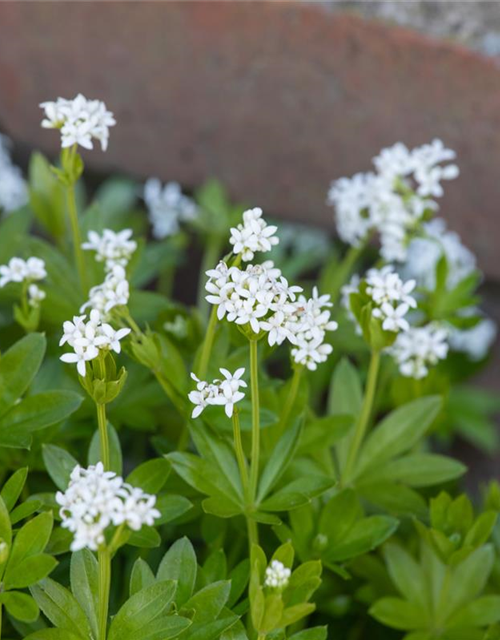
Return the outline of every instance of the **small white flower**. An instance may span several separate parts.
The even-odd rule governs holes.
[[[109,229],[104,229],[101,235],[94,231],[89,231],[88,236],[88,241],[82,244],[82,248],[86,250],[91,250],[96,252],[96,260],[105,263],[106,271],[111,271],[115,266],[126,267],[137,247],[137,243],[131,239],[132,233],[132,229],[126,229],[119,232],[115,232]]]
[[[403,376],[419,379],[424,378],[429,373],[429,367],[437,364],[439,360],[444,360],[448,353],[448,331],[437,324],[430,324],[423,327],[411,327],[406,331],[399,333],[395,342],[387,351],[396,361]]]
[[[230,233],[231,233],[230,242],[233,246],[233,252],[237,255],[241,255],[243,261],[248,261],[252,260],[256,252],[267,252],[271,250],[273,246],[279,243],[279,239],[275,234],[278,228],[273,225],[268,225],[262,217],[262,209],[258,208],[246,210],[243,214],[243,223],[239,224],[236,228],[231,228]]]
[[[196,390],[191,391],[188,395],[189,400],[195,405],[191,417],[194,419],[200,415],[206,406],[213,405],[224,406],[227,417],[231,418],[234,411],[234,405],[240,401],[245,397],[244,393],[240,391],[241,387],[245,388],[247,385],[245,381],[241,379],[246,369],[240,368],[232,375],[227,369],[221,368],[220,371],[224,377],[224,380],[215,380],[211,383],[204,381],[200,381],[194,373],[191,374],[192,379],[196,381]]]
[[[0,134],[0,210],[9,213],[24,206],[28,201],[28,191],[26,183],[19,168],[12,163],[10,152],[10,140],[6,137]]]
[[[465,353],[471,360],[476,361],[481,360],[487,356],[497,336],[497,324],[491,319],[484,316],[473,328],[459,330],[455,327],[450,327],[449,332],[449,340],[450,346],[453,350]],[[466,314],[480,314],[478,309],[473,308]]]
[[[104,102],[97,100],[89,100],[80,94],[71,100],[59,98],[54,102],[44,102],[39,105],[44,111],[45,117],[41,122],[42,127],[60,129],[61,133],[61,148],[71,147],[76,144],[88,149],[92,149],[94,139],[99,141],[104,152],[107,148],[109,137],[109,128],[116,124],[113,113],[108,111]]]
[[[143,525],[152,526],[161,513],[155,508],[156,497],[126,483],[112,471],[105,472],[103,466],[100,462],[85,469],[77,465],[71,473],[69,485],[65,492],[56,492],[56,500],[60,507],[59,513],[62,519],[62,526],[74,534],[70,550],[75,551],[85,548],[95,551],[105,543],[105,532],[108,527],[124,524],[134,531],[140,530]]]
[[[163,186],[158,178],[150,178],[146,183],[144,187],[144,200],[147,206],[149,217],[152,227],[153,236],[157,239],[162,239],[169,236],[174,235],[179,232],[181,223],[193,221],[198,215],[198,208],[192,199],[183,194],[179,184],[175,182],[170,182]]]
[[[91,288],[89,295],[89,300],[81,307],[80,311],[83,312],[89,307],[98,311],[105,316],[116,306],[126,306],[128,303],[130,292],[125,270],[122,266],[115,264],[108,273],[103,283]]]
[[[31,257],[26,260],[16,257],[10,259],[7,265],[0,265],[0,288],[10,283],[17,283],[26,282],[30,284],[43,279],[47,276],[44,261],[35,257]],[[28,286],[28,290],[31,288],[33,295],[31,299],[38,304],[46,295],[37,287],[34,289]]]
[[[41,301],[43,301],[46,297],[46,293],[35,284],[30,284],[28,288],[28,301],[29,305],[35,308],[39,306]]]
[[[291,574],[291,570],[288,568],[281,562],[277,560],[273,560],[270,565],[266,568],[265,577],[265,586],[282,590],[288,586],[289,581]]]
[[[63,362],[76,364],[78,372],[84,378],[86,374],[86,363],[98,357],[101,351],[111,350],[117,353],[121,353],[121,346],[120,341],[132,331],[126,327],[115,331],[111,325],[102,322],[102,318],[99,310],[93,309],[90,313],[89,321],[86,321],[86,315],[72,317],[73,321],[66,321],[63,325],[63,333],[59,345],[67,344],[74,349],[74,353],[65,353],[60,358]]]

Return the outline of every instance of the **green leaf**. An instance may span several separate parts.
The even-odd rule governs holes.
[[[192,623],[190,619],[176,615],[168,615],[154,620],[140,629],[140,640],[167,640],[177,637],[190,627]],[[135,632],[132,636],[127,636],[127,640],[134,640],[139,637]]]
[[[369,612],[376,620],[389,627],[400,630],[415,630],[424,628],[426,615],[424,611],[416,604],[398,598],[390,597],[386,597],[379,600],[370,608]]]
[[[261,475],[258,489],[257,502],[260,503],[272,489],[282,476],[286,469],[293,459],[295,452],[297,448],[303,425],[303,418],[300,416],[284,434],[277,443]]]
[[[70,573],[71,589],[74,596],[85,613],[93,632],[95,639],[98,635],[98,620],[97,615],[99,603],[98,594],[98,563],[93,553],[87,549],[83,549],[72,554],[70,566]]]
[[[408,600],[416,604],[424,610],[426,609],[426,605],[427,589],[425,576],[421,567],[406,550],[395,544],[387,544],[384,550],[384,555],[389,573],[394,583],[401,594]]]
[[[205,459],[200,458],[194,454],[175,452],[167,456],[178,475],[189,484],[202,493],[217,497],[220,496],[232,504],[237,513],[241,510],[236,492],[223,476],[219,472],[217,466]]]
[[[0,356],[0,417],[4,415],[28,389],[42,362],[46,347],[46,339],[41,333],[31,333],[17,342],[6,352]]]
[[[481,627],[493,624],[500,621],[500,596],[490,595],[486,595],[464,605],[447,623],[447,627],[460,629],[470,627]]]
[[[114,427],[108,422],[107,426],[109,446],[110,464],[110,470],[115,472],[118,476],[122,474],[122,455],[119,437]],[[88,465],[96,465],[102,458],[100,450],[100,439],[98,430],[96,430],[91,441],[88,454]]]
[[[284,511],[296,508],[309,502],[312,498],[322,494],[334,485],[335,481],[330,478],[319,476],[311,476],[309,477],[297,479],[278,491],[259,505],[259,508],[265,511]]]
[[[79,638],[83,638],[87,639],[91,637],[91,630],[85,614],[79,604],[70,591],[48,577],[39,584],[30,588],[32,594],[41,610],[54,626],[69,631]]]
[[[440,615],[444,620],[448,616],[452,615],[478,595],[484,587],[491,572],[494,560],[494,551],[492,545],[486,545],[477,549],[455,568],[453,575],[453,579],[450,583],[449,589],[443,590],[439,604]]]
[[[22,520],[26,518],[40,510],[43,505],[42,501],[29,497],[28,500],[22,503],[12,510],[10,514],[10,518],[12,525],[16,524]]]
[[[238,467],[233,450],[226,441],[201,422],[192,422],[190,428],[196,446],[202,457],[208,459],[217,466],[219,470],[219,474],[222,474],[231,488],[239,503],[243,498],[243,491]]]
[[[181,516],[193,507],[192,503],[186,498],[180,495],[174,495],[164,494],[157,497],[156,508],[160,511],[161,515],[154,523],[158,526],[170,522]]]
[[[228,615],[216,621],[205,623],[194,623],[182,636],[182,640],[220,640],[222,634],[236,624],[239,619],[237,615]]]
[[[130,473],[126,480],[131,486],[142,488],[146,493],[153,494],[157,494],[162,488],[167,480],[171,467],[169,461],[163,458],[157,458],[143,463]]]
[[[290,640],[326,640],[328,630],[326,626],[322,627],[316,627],[309,629],[304,630],[290,636]]]
[[[357,483],[363,483],[370,484],[374,482],[388,481],[401,482],[417,488],[431,486],[449,481],[461,476],[466,472],[467,468],[460,462],[448,457],[436,454],[427,454],[423,453],[407,455],[392,461],[378,468],[374,469],[359,477]]]
[[[5,579],[5,588],[10,589],[21,589],[35,584],[49,575],[58,564],[57,560],[53,557],[47,554],[39,554],[25,559],[16,565],[14,569],[9,573],[9,577]]]
[[[82,396],[70,391],[49,391],[29,396],[16,405],[0,418],[0,445],[5,446],[27,448],[31,443],[31,431],[42,429],[65,419],[80,407]]]
[[[108,640],[135,640],[143,628],[167,611],[174,595],[176,586],[174,581],[169,580],[157,582],[142,590],[130,597],[120,609],[114,618],[109,629]]]
[[[379,467],[386,462],[412,448],[423,436],[439,412],[442,402],[439,396],[428,396],[413,401],[391,412],[374,430],[367,438],[362,448],[357,467],[357,476],[375,467]]]
[[[9,547],[12,541],[12,527],[7,508],[4,501],[0,495],[0,540],[6,542]]]
[[[10,477],[1,490],[0,495],[2,498],[8,511],[12,511],[21,493],[27,478],[28,470],[27,466],[19,469]]]
[[[152,585],[155,581],[155,577],[150,567],[142,558],[138,558],[134,563],[131,575],[129,591],[131,596],[137,593],[143,589]]]
[[[17,574],[26,560],[38,555],[42,553],[48,542],[52,530],[53,522],[52,512],[44,512],[25,524],[18,532],[14,541],[6,569],[4,580],[6,585],[13,584],[22,577]],[[45,568],[49,566],[46,561],[41,561],[41,569]]]
[[[35,632],[26,637],[25,640],[82,640],[82,636],[74,633],[66,629],[59,629],[50,628],[46,629],[42,629]]]
[[[333,544],[331,542],[329,548],[324,552],[325,558],[332,562],[341,562],[361,555],[375,549],[392,535],[396,530],[399,524],[397,519],[386,516],[369,516],[371,517],[361,519],[353,525],[345,539]]]
[[[330,387],[328,405],[328,412],[331,416],[340,414],[357,416],[361,409],[363,397],[363,391],[357,368],[345,357],[336,366]]]
[[[12,591],[0,593],[0,605],[4,605],[8,613],[17,620],[28,623],[35,622],[39,615],[39,610],[38,606],[34,600],[30,595],[20,592]]]
[[[218,618],[229,597],[231,586],[228,580],[216,582],[205,587],[192,596],[183,606],[185,611],[194,610],[193,622],[199,624],[206,624]]]
[[[57,487],[63,492],[67,489],[70,479],[70,475],[73,470],[78,464],[77,460],[65,450],[54,445],[47,444],[42,447],[42,455],[47,472]]]
[[[49,162],[42,154],[36,152],[31,155],[29,167],[29,185],[30,205],[37,219],[54,238],[58,239],[64,236],[66,228],[66,194],[64,188],[52,171]]]
[[[153,527],[144,526],[138,531],[134,531],[127,540],[127,543],[132,546],[146,548],[155,548],[161,545],[161,538],[158,532]]]
[[[177,586],[174,600],[178,608],[182,607],[186,601],[188,601],[192,594],[196,580],[197,570],[197,563],[195,551],[191,543],[188,538],[184,537],[173,544],[164,556],[159,566],[157,574],[157,580],[176,580]]]
[[[389,482],[372,483],[361,484],[356,487],[357,491],[363,498],[395,515],[402,516],[417,517],[423,519],[427,518],[427,506],[425,501],[421,495],[409,487]]]

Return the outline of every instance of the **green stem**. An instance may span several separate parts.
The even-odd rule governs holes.
[[[368,237],[358,245],[360,246],[351,246],[343,259],[338,266],[330,288],[331,301],[335,304],[338,300],[342,286],[347,282],[353,270],[355,264],[364,250],[367,244],[369,238]]]
[[[217,317],[217,308],[215,305],[212,309],[200,357],[197,374],[202,381],[206,375],[216,332],[218,318]]]
[[[249,517],[247,517],[247,525],[249,544],[250,549],[253,544],[259,545],[258,525],[256,521]]]
[[[265,633],[259,633],[258,636],[258,640],[266,640],[266,638],[267,634]]]
[[[361,412],[355,427],[354,436],[350,446],[344,471],[344,479],[348,480],[352,473],[357,458],[358,452],[364,438],[369,422],[373,406],[375,396],[380,360],[380,351],[372,351],[368,373],[366,388]]]
[[[207,321],[209,305],[205,298],[206,293],[205,289],[206,279],[206,271],[215,267],[221,254],[221,248],[222,242],[220,236],[209,236],[203,256],[200,271],[198,285],[197,306],[204,320]]]
[[[251,389],[252,411],[252,440],[251,457],[250,480],[250,494],[252,501],[255,500],[256,495],[259,471],[260,437],[260,418],[259,395],[258,372],[258,345],[257,340],[250,340],[250,369]]]
[[[245,500],[248,500],[249,496],[249,481],[247,465],[247,461],[244,452],[242,443],[240,422],[237,408],[234,408],[232,417],[233,423],[233,432],[235,452],[239,468],[240,474]]]
[[[111,556],[108,549],[105,547],[98,550],[98,563],[99,567],[98,580],[98,596],[99,600],[98,611],[98,640],[106,640],[107,632],[108,613],[109,605],[109,597],[111,578]]]
[[[86,295],[89,289],[84,255],[82,247],[81,233],[80,232],[77,209],[74,184],[67,187],[67,195],[68,209],[72,233],[73,247],[75,254],[75,262],[79,276],[81,288],[84,294]]]
[[[101,460],[105,470],[110,470],[110,455],[106,411],[105,404],[96,403],[100,445]],[[106,378],[105,365],[101,354],[97,360],[99,378],[105,381]]]

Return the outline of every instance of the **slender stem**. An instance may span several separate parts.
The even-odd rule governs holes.
[[[342,286],[346,283],[350,276],[356,262],[366,247],[369,237],[369,236],[357,246],[351,246],[343,259],[338,266],[332,282],[330,291],[331,301],[335,304],[339,297]]]
[[[248,500],[249,481],[247,463],[243,448],[241,434],[241,429],[238,411],[235,407],[232,418],[233,422],[233,428],[234,446],[239,469],[245,500]]]
[[[344,471],[344,479],[349,479],[356,461],[359,449],[365,435],[372,411],[375,394],[380,361],[380,351],[372,351],[364,399],[360,415],[356,424],[353,439],[350,446]]]
[[[88,280],[85,263],[84,252],[83,254],[81,235],[79,225],[75,194],[75,189],[74,184],[67,187],[67,195],[68,209],[72,233],[73,247],[75,254],[75,262],[80,280],[80,284],[84,294],[86,295],[88,291]]]
[[[259,544],[258,526],[256,521],[249,517],[247,517],[247,525],[249,544],[250,549],[253,544]]]
[[[259,471],[260,437],[260,418],[259,395],[258,372],[258,345],[257,340],[250,340],[250,369],[252,409],[252,440],[251,457],[250,480],[250,496],[253,501],[256,495]]]
[[[99,600],[98,611],[98,640],[106,640],[107,632],[108,613],[109,605],[109,597],[111,578],[111,556],[109,550],[105,547],[98,550],[98,563],[99,567],[98,580],[98,596]]]
[[[106,411],[105,404],[96,403],[100,445],[101,460],[105,470],[110,470],[110,455]],[[98,371],[99,371],[99,378],[105,380],[106,376],[105,369],[105,365],[101,354],[97,360]]]
[[[200,271],[198,285],[197,305],[204,320],[208,319],[208,303],[205,298],[205,275],[207,270],[214,268],[220,256],[222,242],[220,236],[209,236],[207,242],[203,256]]]
[[[217,326],[217,308],[215,305],[212,309],[200,357],[197,374],[202,381],[206,375],[213,345]]]

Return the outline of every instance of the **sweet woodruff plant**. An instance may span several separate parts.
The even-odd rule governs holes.
[[[485,364],[497,328],[479,308],[480,273],[474,256],[437,214],[444,183],[459,176],[454,154],[439,139],[412,150],[399,142],[374,158],[374,171],[334,181],[328,193],[340,242],[304,225],[274,224],[262,210],[233,204],[219,183],[210,180],[188,197],[177,183],[150,178],[142,189],[126,177],[109,178],[89,197],[82,180],[84,165],[80,149],[107,148],[115,118],[102,101],[78,97],[43,103],[43,127],[59,131],[62,154],[54,165],[35,152],[26,182],[12,161],[8,140],[0,138],[0,452],[0,634],[12,640],[324,640],[328,638],[404,638],[408,640],[492,640],[500,637],[499,529],[500,486],[493,481],[474,502],[460,492],[465,466],[446,454],[456,435],[489,454],[499,446],[491,417],[499,401],[468,381]],[[190,289],[191,275],[201,264],[197,292]]]

